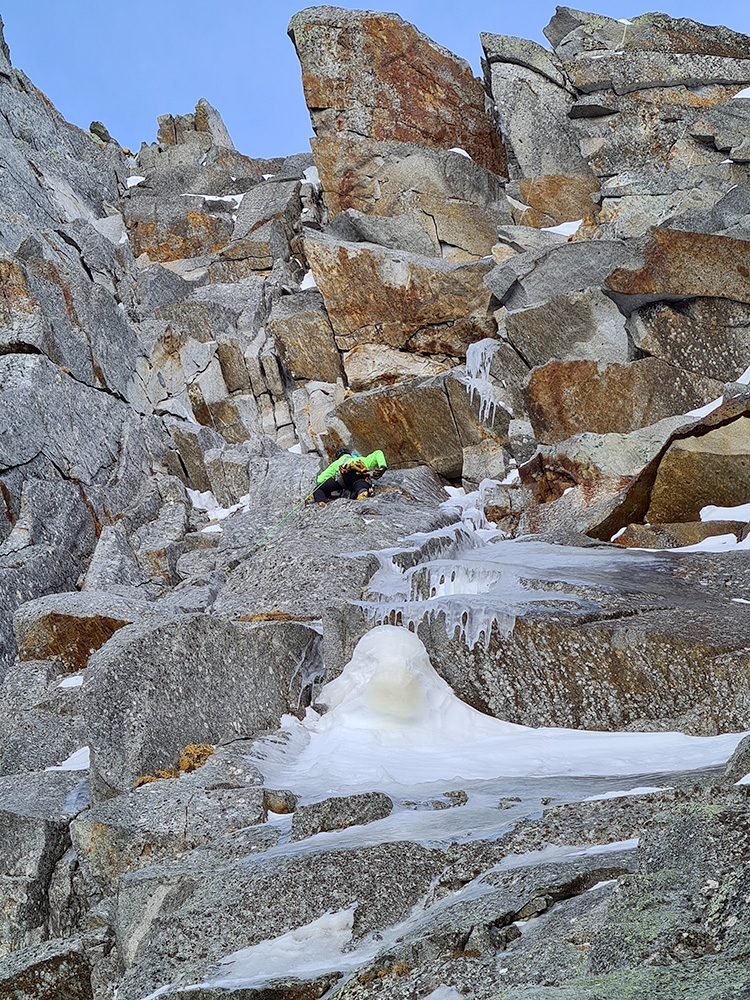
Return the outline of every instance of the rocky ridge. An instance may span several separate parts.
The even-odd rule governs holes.
[[[197,998],[498,998],[744,997],[748,984],[748,819],[744,741],[729,765],[653,776],[645,790],[628,778],[498,778],[386,792],[380,785],[316,796],[267,782],[262,753],[290,739],[281,716],[302,718],[377,622],[409,624],[459,698],[487,715],[523,726],[737,736],[750,727],[748,504],[750,497],[750,37],[655,13],[626,22],[559,7],[544,32],[551,45],[483,33],[484,77],[395,15],[315,6],[295,15],[289,27],[314,132],[310,152],[263,160],[236,151],[218,111],[202,98],[193,113],[159,118],[157,140],[131,155],[96,122],[87,133],[67,123],[12,61],[0,27],[0,720],[0,997],[131,1000],[189,992]],[[303,506],[321,466],[338,447],[385,450],[390,468],[368,500]],[[291,958],[296,941],[342,941],[336,958],[309,964]],[[227,958],[249,950],[265,974],[227,972]],[[474,499],[447,498],[461,485]]]

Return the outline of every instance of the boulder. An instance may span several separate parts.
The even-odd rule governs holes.
[[[368,215],[353,208],[349,208],[337,214],[327,228],[328,233],[343,241],[371,243],[395,250],[401,250],[426,256],[441,256],[440,243],[433,218],[421,210],[412,210],[396,216]]]
[[[80,938],[56,938],[15,952],[0,961],[0,995],[9,1000],[53,1000],[57,997],[64,997],[68,1000],[95,1000],[91,979],[91,966],[86,947]]]
[[[306,9],[292,17],[288,30],[301,63],[303,87],[314,130],[318,137],[343,133],[380,141],[414,142],[439,149],[463,148],[476,162],[498,174],[505,175],[505,153],[499,131],[486,109],[482,84],[474,77],[468,64],[434,42],[395,14],[353,11],[331,6]]]
[[[544,31],[562,65],[566,75],[576,89],[585,93],[611,89],[620,94],[656,87],[674,86],[682,83],[690,88],[720,83],[750,83],[750,65],[747,36],[723,27],[708,27],[685,18],[675,19],[660,13],[647,14],[625,23],[609,18],[560,7]]]
[[[383,792],[368,792],[341,797],[335,797],[307,805],[298,806],[294,812],[292,822],[291,841],[298,841],[322,832],[345,829],[352,826],[368,824],[385,818],[390,815],[393,809],[393,801]]]
[[[306,252],[316,283],[322,294],[339,349],[347,351],[359,344],[372,343],[424,353],[463,356],[469,343],[492,335],[496,324],[489,311],[491,295],[482,280],[492,266],[485,260],[462,264],[389,250],[369,244],[343,242],[318,234],[309,233],[305,243]]]
[[[122,200],[122,210],[133,252],[136,257],[146,253],[148,260],[163,263],[180,259],[197,257],[220,250],[229,243],[233,231],[232,207],[224,202],[210,201],[198,195],[187,198],[177,195],[170,198],[149,196],[145,193],[134,194],[138,188],[131,188],[131,197]]]
[[[345,400],[335,411],[336,424],[331,420],[331,440],[339,421],[346,430],[349,445],[365,453],[369,442],[377,440],[390,462],[398,466],[428,465],[437,473],[448,478],[459,478],[463,465],[463,448],[476,444],[486,438],[507,444],[508,413],[501,408],[496,409],[486,428],[479,415],[480,401],[471,402],[465,385],[451,374],[429,378],[419,378],[393,386],[361,392]]]
[[[612,301],[596,288],[552,296],[542,303],[531,308],[507,311],[504,320],[504,328],[508,341],[529,366],[546,365],[549,361],[571,362],[587,360],[593,363],[622,364],[628,360],[629,348],[624,318]]]
[[[656,358],[646,358],[626,364],[585,361],[552,361],[532,371],[523,390],[526,407],[536,438],[546,445],[584,431],[597,434],[626,433],[702,406],[721,395],[722,383],[681,370]]]
[[[423,355],[374,344],[362,344],[345,353],[343,357],[343,366],[349,388],[354,392],[360,392],[375,388],[412,380],[423,376],[427,377],[444,373],[457,365],[458,359],[454,357],[444,356]]]
[[[300,231],[300,216],[302,209],[299,181],[273,178],[256,185],[244,195],[238,211],[231,241],[219,255],[219,260],[247,263],[248,272],[270,272],[275,260],[289,260],[293,251],[292,246]]]
[[[13,774],[20,775],[59,765],[86,744],[86,734],[79,703],[81,676],[66,679],[59,676],[60,664],[50,661],[15,661],[9,668],[0,687],[0,703],[2,714],[0,725],[0,774]]]
[[[123,874],[173,859],[197,847],[221,840],[231,833],[265,822],[266,814],[261,775],[246,763],[247,783],[226,776],[202,775],[202,768],[180,777],[155,780],[132,791],[96,805],[80,814],[70,829],[76,851],[104,896],[113,895]],[[274,837],[257,836],[258,846],[272,846]],[[246,852],[249,846],[247,837],[238,839]]]
[[[581,132],[570,116],[574,96],[556,58],[540,46],[524,40],[483,33],[481,39],[485,56],[486,85],[497,107],[511,161],[511,175],[514,179],[533,180],[533,184],[521,185],[521,194],[531,207],[547,214],[551,224],[593,216],[594,210],[593,197],[600,187],[580,149]]]
[[[746,241],[750,241],[750,185],[746,176],[741,179],[737,179],[730,189],[711,207],[707,209],[698,208],[686,211],[669,220],[668,228],[692,232],[713,234]]]
[[[297,700],[306,681],[295,672],[300,662],[314,663],[319,639],[315,632],[297,623],[252,625],[197,615],[187,615],[170,622],[124,628],[92,657],[82,691],[92,753],[92,779],[98,797],[131,789],[138,777],[174,765],[182,748],[191,743],[218,743],[277,726],[282,713],[297,709]],[[197,704],[192,690],[200,691]]]
[[[750,720],[750,691],[747,680],[748,658],[745,633],[749,620],[746,606],[718,604],[709,609],[705,596],[693,593],[694,606],[688,610],[675,587],[673,600],[682,603],[682,610],[646,610],[648,599],[643,600],[640,612],[582,624],[558,611],[553,622],[536,612],[516,619],[509,635],[494,627],[488,642],[469,648],[461,638],[447,635],[444,619],[425,621],[417,628],[436,670],[450,683],[457,695],[478,709],[501,719],[529,726],[558,726],[588,729],[675,729],[702,735],[743,730]]]
[[[652,523],[663,523],[698,520],[701,508],[709,504],[720,506],[736,506],[746,501],[750,487],[750,417],[742,416],[732,422],[718,426],[704,433],[679,437],[671,443],[661,459],[653,484],[645,519]]]
[[[352,943],[401,921],[423,897],[443,866],[445,854],[439,850],[405,841],[345,850],[297,853],[272,858],[247,858],[214,871],[210,879],[196,878],[195,872],[153,868],[123,879],[117,899],[116,934],[127,971],[117,990],[122,1000],[136,1000],[182,976],[185,983],[200,982],[212,966],[226,955],[302,927],[328,913],[353,908]],[[191,943],[197,927],[204,925],[210,914],[211,933],[201,937],[203,946],[199,955]]]
[[[0,880],[0,948],[4,954],[29,946],[39,944],[49,936],[50,907],[48,893],[54,868],[68,847],[67,827],[71,819],[85,805],[75,793],[81,782],[81,774],[69,771],[50,771],[25,775],[19,780],[18,774],[0,778],[0,830],[0,856],[3,874]]]
[[[734,300],[746,304],[750,303],[750,243],[726,237],[658,228],[653,231],[643,251],[644,266],[634,269],[618,265],[606,279],[606,290],[626,313],[654,301],[707,296]]]
[[[550,500],[565,504],[571,498],[582,505],[587,525],[581,529],[596,538],[608,541],[619,530],[635,523],[668,523],[679,520],[696,521],[702,507],[716,502],[708,483],[728,497],[727,506],[744,503],[741,484],[737,493],[733,492],[734,476],[739,475],[739,485],[743,482],[742,441],[748,403],[744,396],[727,399],[704,417],[686,416],[667,418],[626,435],[598,435],[582,433],[554,446],[541,446],[534,458],[519,469],[522,482],[531,489],[541,506],[528,512],[544,520]],[[667,486],[670,480],[666,465],[659,481],[659,507],[650,512],[651,499],[662,461],[671,450],[670,460],[679,471],[685,457],[688,468],[705,459],[708,480],[679,480],[686,494],[681,498]],[[701,440],[715,432],[716,453],[701,454]],[[569,487],[579,487],[567,499],[562,496]],[[597,510],[591,505],[595,496],[603,503]]]
[[[542,305],[555,296],[597,288],[607,292],[605,281],[616,268],[640,266],[642,259],[637,246],[631,241],[601,239],[566,243],[521,254],[494,268],[486,277],[486,283],[498,300],[513,311]]]
[[[627,329],[638,349],[683,369],[724,383],[734,381],[745,371],[750,355],[750,305],[721,298],[695,298],[679,302],[658,302],[635,311],[628,319]]]
[[[275,340],[282,360],[290,374],[298,381],[312,380],[335,383],[343,374],[340,355],[335,344],[333,330],[324,305],[323,299],[319,292],[312,290],[293,295],[282,296],[274,305],[267,323],[267,331]]]
[[[716,535],[734,534],[738,541],[746,537],[748,530],[748,522],[732,521],[713,521],[707,522],[696,521],[680,523],[644,525],[636,524],[630,525],[613,539],[619,546],[637,548],[666,549],[694,545]]]
[[[485,256],[496,241],[497,226],[512,222],[511,210],[499,177],[457,150],[436,150],[413,142],[377,141],[337,134],[321,136],[311,141],[332,220],[331,232],[345,240],[360,239],[394,248],[431,255],[440,254],[458,259]],[[356,216],[355,236],[339,230],[344,224],[336,216],[344,210],[383,218],[383,223],[372,220],[368,223]]]
[[[54,660],[60,662],[64,670],[72,673],[85,668],[91,654],[102,646],[118,629],[139,619],[150,610],[146,602],[132,602],[108,593],[88,591],[49,595],[23,604],[14,615],[14,629],[20,660]]]

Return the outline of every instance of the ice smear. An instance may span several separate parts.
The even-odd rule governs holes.
[[[419,900],[405,919],[398,924],[366,937],[353,950],[350,945],[356,904],[336,912],[330,912],[304,926],[227,956],[219,964],[219,970],[200,986],[232,989],[260,986],[282,975],[306,980],[330,971],[349,972],[370,961],[396,943],[413,934],[427,921],[433,921],[438,913],[460,902],[468,902],[498,891],[488,878],[493,872],[558,860],[621,850],[636,849],[638,841],[632,840],[584,848],[567,846],[557,846],[526,854],[510,856],[463,887],[429,906],[424,900]],[[453,993],[439,992],[442,987],[431,995],[436,1000],[451,1000]],[[182,987],[186,993],[198,987]],[[152,1000],[158,993],[144,1000]]]
[[[437,554],[405,571],[383,563],[377,575],[370,581],[368,599],[359,603],[373,620],[380,623],[396,620],[415,627],[425,618],[444,614],[448,635],[458,631],[469,646],[489,643],[493,626],[502,634],[509,634],[517,617],[533,610],[553,610],[556,603],[577,604],[582,612],[594,609],[596,605],[577,596],[570,590],[535,589],[528,579],[611,588],[621,581],[630,588],[648,590],[653,584],[652,571],[659,568],[660,558],[647,550],[594,548],[574,550],[541,542],[504,540],[496,530],[474,530],[470,535],[474,547]],[[479,492],[465,495],[449,488],[452,503],[461,512],[464,528],[479,527],[482,503]]]
[[[644,795],[667,790],[665,786],[639,786],[626,790],[615,790],[587,797],[582,801],[599,801],[605,799],[619,798],[634,795]]]
[[[440,780],[455,782],[504,776],[579,775],[631,775],[686,770],[717,765],[726,761],[743,734],[732,733],[714,737],[693,737],[678,733],[603,732],[547,728],[533,729],[486,716],[459,700],[434,670],[422,642],[408,629],[380,625],[362,637],[341,676],[325,685],[317,699],[329,709],[323,716],[309,708],[303,721],[284,715],[281,727],[289,738],[284,741],[270,739],[259,743],[254,758],[271,787],[287,787],[309,798],[377,789],[397,793],[404,788]]]
[[[88,746],[84,746],[73,753],[59,765],[46,767],[44,771],[74,771],[87,770],[90,765],[90,752]]]
[[[308,924],[271,939],[235,952],[220,960],[220,970],[201,985],[229,989],[240,987],[248,988],[261,985],[273,977],[271,970],[277,970],[277,975],[308,979],[325,973],[354,967],[350,957],[342,953],[351,941],[355,908],[354,904],[345,909],[324,915]],[[358,964],[363,959],[360,953],[356,959]]]

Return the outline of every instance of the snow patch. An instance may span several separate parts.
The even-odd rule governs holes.
[[[300,290],[315,289],[318,287],[314,278],[311,270],[308,270],[303,277],[300,283]]]
[[[75,674],[67,676],[58,684],[58,688],[66,689],[79,688],[83,683],[83,675],[81,671]]]
[[[132,175],[127,178],[126,184],[128,189],[139,185],[146,180],[146,177],[138,175]]]
[[[734,95],[732,99],[750,99],[750,87],[747,87]]]
[[[742,522],[750,522],[750,503],[746,503],[741,505],[730,507],[724,507],[712,505],[708,505],[702,508],[700,512],[700,520],[704,522],[732,520]]]
[[[553,227],[542,227],[542,231],[557,233],[566,236],[574,235],[579,229],[583,223],[583,219],[575,221],[565,222]]]
[[[303,180],[308,183],[309,183],[317,190],[321,190],[321,183],[318,170],[316,166],[312,166],[305,169],[303,173]]]
[[[472,158],[470,154],[467,151],[460,147],[453,147],[449,151],[459,154],[471,160]]]
[[[90,751],[88,746],[84,746],[73,753],[59,765],[46,767],[44,771],[76,771],[87,770],[90,765]]]

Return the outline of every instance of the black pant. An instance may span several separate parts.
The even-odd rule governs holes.
[[[336,477],[332,477],[319,485],[313,493],[313,499],[317,502],[323,502],[341,497],[356,497],[362,492],[368,492],[371,488],[371,482],[358,471],[352,472],[347,471]]]

